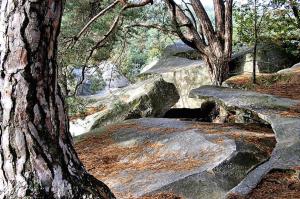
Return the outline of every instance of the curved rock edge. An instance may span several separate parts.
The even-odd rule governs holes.
[[[283,116],[280,114],[278,109],[287,109],[300,104],[300,100],[293,100],[255,92],[229,88],[212,86],[205,86],[192,90],[190,94],[190,98],[204,99],[209,101],[213,101],[227,110],[233,109],[238,110],[247,110],[254,114],[264,121],[270,124],[275,134],[277,143],[269,160],[254,169],[235,187],[226,194],[226,198],[235,195],[246,196],[259,184],[263,177],[273,169],[292,169],[300,165],[300,118],[289,117]],[[266,104],[261,104],[262,100],[266,100]]]

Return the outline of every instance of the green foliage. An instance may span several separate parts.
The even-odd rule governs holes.
[[[287,1],[281,0],[270,0],[266,1],[258,0],[258,30],[259,42],[269,43],[268,42],[276,43],[286,48],[288,52],[293,54],[299,56],[300,40],[300,30],[297,25],[297,21],[293,14],[292,10],[290,6]],[[234,43],[235,49],[245,44],[249,46],[253,45],[254,39],[254,21],[253,0],[248,0],[248,3],[241,5],[239,4],[235,4],[233,16],[234,18]]]
[[[165,47],[173,41],[173,37],[164,34],[157,30],[153,29],[146,30],[142,29],[137,29],[133,37],[127,39],[127,43],[124,47],[124,49],[120,48],[115,48],[113,51],[112,59],[115,60],[117,64],[120,68],[123,74],[132,81],[135,81],[137,75],[142,67],[151,62],[151,61],[160,57]]]
[[[68,105],[68,113],[70,117],[78,117],[85,116],[87,110],[87,106],[92,103],[96,101],[94,100],[90,100],[78,97],[69,97],[65,99]]]
[[[79,32],[92,17],[103,7],[108,5],[109,1],[105,0],[98,4],[91,3],[91,0],[70,0],[66,2],[64,14],[62,21],[62,25],[60,39],[60,46],[59,51],[63,60],[66,65],[80,65],[84,64],[89,53],[91,48],[96,45],[97,41],[99,41],[108,30],[113,19],[116,15],[117,11],[111,13],[102,17],[98,20],[89,28],[87,33],[82,36],[77,43],[73,48],[65,48],[68,46],[70,39],[78,34]],[[96,51],[92,58],[88,64],[94,64],[100,61],[109,57],[109,53],[113,46],[113,39],[111,39],[111,42],[107,45],[100,51]]]
[[[99,91],[103,89],[105,87],[105,83],[104,80],[103,80],[101,75],[96,75],[98,76],[91,76],[90,80],[91,84],[91,88],[90,88],[92,93],[95,94]]]
[[[72,72],[74,68],[80,68],[85,65],[97,65],[102,61],[109,60],[116,64],[124,75],[132,81],[135,81],[140,69],[152,60],[160,56],[165,46],[172,42],[173,36],[158,30],[142,27],[131,27],[132,25],[141,23],[148,24],[159,24],[166,28],[170,26],[167,13],[166,15],[167,10],[163,4],[159,3],[152,6],[147,6],[140,8],[129,9],[124,13],[124,17],[117,29],[100,48],[97,48],[89,60],[87,60],[93,47],[100,41],[110,28],[114,20],[119,13],[121,6],[120,4],[115,8],[99,18],[93,23],[72,48],[68,48],[72,38],[77,35],[89,20],[113,1],[107,0],[101,1],[93,0],[70,0],[66,2],[60,37],[60,42],[58,58],[60,64],[63,69],[59,72],[65,75],[68,82],[68,89],[73,93],[78,80],[74,76]],[[102,82],[95,78],[92,84],[92,90],[96,91],[103,87]]]

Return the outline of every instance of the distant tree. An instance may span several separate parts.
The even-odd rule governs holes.
[[[172,18],[173,25],[180,39],[189,46],[197,50],[209,67],[212,81],[216,85],[221,85],[223,81],[228,77],[229,65],[232,53],[232,12],[233,0],[213,0],[214,8],[214,13],[215,23],[210,19],[203,5],[200,0],[190,0],[190,3],[184,2],[180,5],[173,0],[163,0],[167,5]]]
[[[106,185],[89,174],[80,161],[73,147],[73,142],[68,127],[68,119],[65,112],[64,100],[57,82],[57,65],[56,61],[57,49],[57,39],[60,28],[61,17],[63,10],[63,0],[21,1],[2,0],[0,16],[0,133],[1,142],[0,147],[0,198],[115,198]]]
[[[253,46],[253,83],[257,82],[256,81],[257,49],[257,46],[262,42],[273,42],[286,46],[286,49],[289,50],[289,45],[292,50],[298,47],[292,47],[300,41],[298,24],[297,21],[297,14],[300,4],[295,1],[291,0],[270,0],[266,1],[260,0],[249,0],[242,5],[236,5],[234,9],[234,13],[235,25],[234,32],[235,36],[234,43],[237,44],[245,44],[249,46]],[[294,53],[291,49],[289,53]]]
[[[289,45],[293,43],[298,43],[300,40],[300,34],[298,26],[296,17],[294,16],[292,8],[289,3],[285,0],[271,0],[265,1],[261,0],[257,0],[257,18],[258,40],[271,41],[278,43],[285,43]],[[233,40],[235,46],[242,44],[246,44],[252,47],[254,42],[253,30],[255,18],[254,15],[255,13],[253,8],[254,2],[253,0],[249,0],[244,5],[235,4],[234,11],[234,42]],[[300,4],[298,1],[297,4],[297,8],[299,8]]]
[[[253,56],[253,65],[252,80],[253,84],[256,84],[256,67],[257,53],[258,37],[258,23],[257,25],[258,21],[257,6],[257,0],[254,0],[254,22],[253,31],[254,39]]]
[[[295,23],[296,23],[299,29],[300,29],[300,4],[299,0],[271,0],[272,4],[283,6],[287,8],[290,8],[291,9],[295,19]]]

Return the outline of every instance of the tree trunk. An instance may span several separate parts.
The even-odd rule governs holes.
[[[190,5],[183,9],[175,0],[164,0],[169,10],[176,33],[183,42],[190,47],[198,50],[201,56],[206,62],[209,68],[213,85],[214,84],[220,86],[228,76],[229,68],[229,63],[232,53],[232,12],[233,0],[229,0],[225,1],[221,0],[214,0],[215,22],[214,27],[201,1],[199,0],[191,0]],[[193,19],[199,23],[194,24],[186,13],[193,15]],[[189,9],[190,7],[194,10],[193,11]]]
[[[254,41],[253,58],[253,67],[252,80],[253,84],[256,84],[256,69],[257,55],[257,51],[258,37],[257,39],[258,35],[257,20],[257,0],[255,0],[254,3],[254,28],[253,26],[254,30]]]
[[[228,78],[229,68],[229,61],[228,63],[229,57],[228,59],[222,58],[215,58],[212,54],[204,59],[209,68],[210,76],[212,84],[212,85],[221,86],[224,81]]]
[[[68,120],[65,112],[63,99],[57,81],[57,67],[56,60],[57,38],[59,31],[63,6],[63,0],[40,0],[36,1],[22,0],[2,0],[0,14],[0,117],[0,136],[1,140],[0,151],[0,198],[23,198],[27,197],[34,198],[115,198],[107,186],[87,173],[74,150],[71,136],[68,130]]]

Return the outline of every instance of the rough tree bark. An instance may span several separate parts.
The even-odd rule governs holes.
[[[107,186],[87,173],[74,150],[71,136],[68,130],[68,120],[65,112],[63,99],[57,83],[57,67],[56,60],[57,38],[59,31],[63,6],[63,0],[0,0],[1,4],[0,17],[0,134],[1,141],[0,150],[0,198],[115,198]]]
[[[174,26],[178,35],[182,41],[191,47],[199,51],[201,55],[206,62],[210,70],[212,82],[216,85],[221,85],[223,81],[227,78],[229,70],[229,62],[231,58],[232,50],[232,8],[233,0],[213,0],[215,15],[215,28],[213,25],[200,0],[190,0],[189,4],[185,3],[186,7],[184,8],[173,0],[164,0],[171,14]],[[190,19],[197,19],[196,23]],[[192,18],[188,16],[192,14]]]

